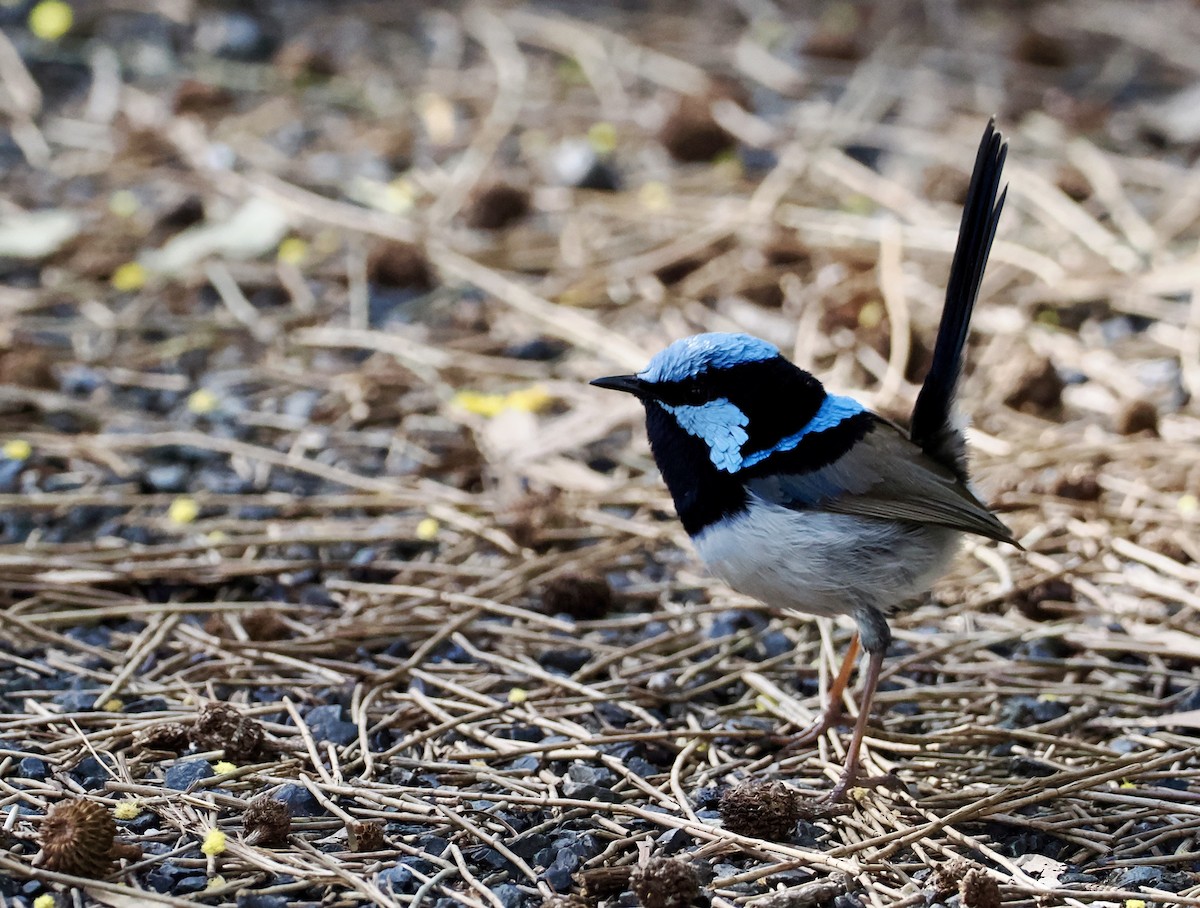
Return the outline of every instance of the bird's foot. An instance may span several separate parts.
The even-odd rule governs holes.
[[[865,777],[858,766],[845,770],[833,788],[818,799],[824,804],[835,804],[841,802],[852,792],[857,789],[872,789],[881,787],[896,790],[901,786],[900,779],[891,773],[879,776]]]

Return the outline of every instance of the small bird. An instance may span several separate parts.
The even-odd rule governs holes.
[[[1008,147],[992,121],[982,136],[966,200],[933,356],[906,431],[851,398],[827,393],[818,379],[785,359],[773,344],[742,333],[706,333],[678,340],[653,357],[641,373],[597,378],[591,384],[634,394],[645,406],[647,431],[654,459],[672,495],[680,518],[705,564],[733,588],[768,604],[818,616],[851,615],[858,628],[819,722],[791,742],[793,746],[813,741],[839,719],[842,694],[856,660],[859,639],[869,657],[858,716],[840,779],[828,797],[836,801],[859,780],[861,744],[891,633],[886,616],[902,603],[926,592],[952,561],[965,532],[1020,547],[1008,529],[975,494],[969,480],[963,429],[953,407],[970,320],[1007,192],[998,191]]]

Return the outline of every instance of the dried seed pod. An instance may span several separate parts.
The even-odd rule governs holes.
[[[370,821],[348,823],[347,828],[351,850],[355,852],[372,852],[384,849],[387,845],[383,823]]]
[[[1143,399],[1137,399],[1126,404],[1117,415],[1115,427],[1117,432],[1122,435],[1133,435],[1145,432],[1156,437],[1159,433],[1159,415],[1157,407],[1153,402]]]
[[[475,194],[465,213],[466,221],[469,227],[490,230],[502,230],[527,215],[531,208],[531,197],[528,191],[506,183],[495,183],[482,189]]]
[[[645,908],[683,908],[691,903],[699,894],[699,881],[693,868],[682,861],[661,857],[650,859],[647,863],[634,869],[630,881],[632,890]]]
[[[284,845],[291,830],[291,814],[286,804],[268,795],[261,795],[251,801],[243,815],[246,844],[271,847]]]
[[[597,620],[606,616],[613,606],[613,593],[605,578],[578,574],[564,574],[553,578],[546,583],[541,596],[544,611],[549,614],[564,613],[578,620]]]
[[[146,749],[166,751],[178,756],[187,748],[190,730],[184,723],[169,722],[153,726],[138,734],[135,740],[137,744]]]
[[[265,737],[262,727],[257,721],[243,716],[236,708],[224,703],[210,703],[201,708],[190,734],[191,742],[202,750],[223,750],[227,759],[237,762],[249,761],[261,756],[264,749]]]
[[[776,781],[763,782],[749,781],[728,790],[721,797],[719,809],[724,826],[734,833],[770,840],[785,838],[792,833],[803,812],[795,792],[784,784]]]
[[[963,908],[1001,908],[1002,898],[998,882],[980,868],[971,868],[965,875],[959,884],[959,891]]]
[[[99,802],[82,799],[58,802],[50,808],[40,827],[38,837],[41,848],[37,863],[49,870],[92,879],[99,879],[111,872],[113,861],[111,854],[114,846],[117,828],[111,811]]]

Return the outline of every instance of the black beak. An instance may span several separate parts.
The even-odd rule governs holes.
[[[598,387],[626,392],[641,397],[648,396],[649,388],[649,383],[634,375],[618,375],[593,379],[590,384]]]

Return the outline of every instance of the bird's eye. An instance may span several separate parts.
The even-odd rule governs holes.
[[[698,406],[707,402],[708,396],[700,386],[696,385],[692,385],[684,389],[684,400],[687,405]]]

